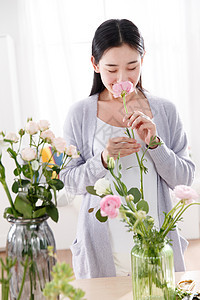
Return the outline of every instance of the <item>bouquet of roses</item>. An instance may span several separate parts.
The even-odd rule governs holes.
[[[71,144],[68,148],[66,141],[60,137],[55,137],[54,133],[49,129],[51,124],[46,120],[41,120],[37,123],[28,118],[25,128],[19,130],[18,134],[14,133],[10,133],[6,134],[3,132],[0,133],[0,181],[7,195],[10,205],[11,206],[5,209],[4,216],[5,217],[9,214],[14,216],[16,218],[20,217],[28,219],[41,217],[47,215],[53,219],[56,223],[58,221],[57,198],[57,191],[61,190],[64,186],[62,181],[58,177],[58,175],[71,159],[79,157],[76,147]],[[2,151],[3,149],[9,153],[11,159],[13,159],[15,164],[15,168],[13,172],[16,177],[12,186],[12,192],[16,194],[15,200],[13,201],[9,188],[6,181],[6,175],[5,168],[2,161]],[[45,148],[46,147],[51,147],[51,154],[47,161],[42,161],[42,154]],[[54,155],[61,156],[61,163],[56,164],[53,159]],[[24,145],[27,141],[28,145]]]

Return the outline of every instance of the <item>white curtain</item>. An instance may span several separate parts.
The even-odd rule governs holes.
[[[48,118],[58,134],[62,136],[62,127],[67,111],[72,103],[85,97],[89,94],[91,88],[93,72],[90,61],[92,37],[97,26],[105,20],[111,18],[127,18],[131,20],[139,27],[145,40],[146,52],[143,68],[143,86],[152,93],[169,99],[175,103],[179,111],[189,138],[192,156],[199,170],[198,153],[200,141],[198,137],[199,119],[198,83],[200,76],[200,20],[199,16],[200,6],[200,0],[126,0],[122,1],[118,0],[75,0],[71,1],[65,0],[19,0],[18,8],[20,41],[17,51],[21,97],[22,115],[24,119],[31,115],[37,118]]]

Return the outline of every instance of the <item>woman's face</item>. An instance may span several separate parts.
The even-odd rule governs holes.
[[[100,73],[101,78],[104,85],[113,96],[112,86],[116,83],[123,81],[128,81],[132,82],[134,87],[136,87],[140,77],[142,62],[143,60],[137,50],[133,48],[126,44],[121,45],[123,46],[110,48],[109,50],[105,51],[98,64],[96,65],[93,56],[92,61],[95,72]]]

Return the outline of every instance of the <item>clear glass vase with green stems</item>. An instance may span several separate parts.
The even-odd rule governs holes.
[[[7,237],[7,256],[16,260],[15,266],[10,271],[10,300],[44,300],[43,290],[46,283],[51,280],[51,271],[56,262],[55,257],[49,255],[48,247],[51,246],[54,254],[56,250],[53,233],[46,221],[48,216],[40,217],[42,218],[32,219],[15,218],[12,216],[7,216],[7,220],[12,224]]]
[[[175,283],[174,266],[173,251],[169,244],[165,244],[164,246],[157,254],[152,256],[148,248],[143,245],[139,243],[134,246],[131,252],[132,275],[133,297],[134,300],[175,300]]]

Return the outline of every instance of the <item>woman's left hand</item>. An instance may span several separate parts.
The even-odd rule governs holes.
[[[145,142],[148,146],[149,145],[151,136],[152,137],[155,137],[156,135],[156,126],[154,122],[152,121],[150,117],[139,111],[134,111],[134,112],[126,114],[124,117],[123,121],[126,123],[127,127],[131,127],[132,129],[136,129],[137,133],[141,140]]]

